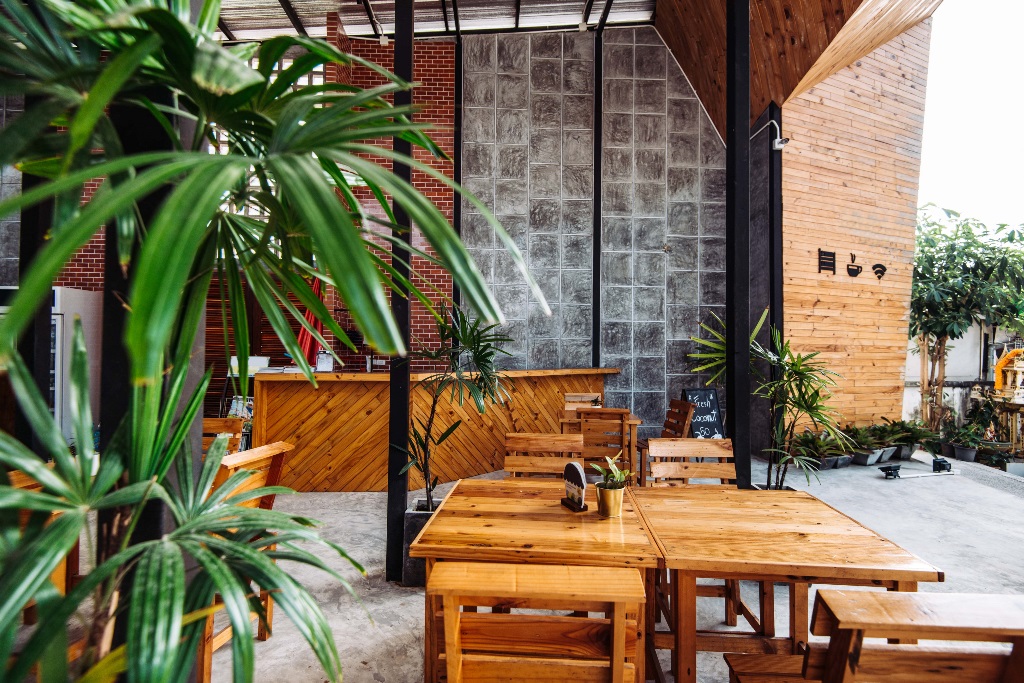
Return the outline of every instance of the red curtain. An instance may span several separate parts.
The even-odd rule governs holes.
[[[316,356],[320,348],[320,345],[309,330],[304,327],[300,331],[297,338],[300,348],[309,364],[315,366]],[[315,315],[308,307],[304,316],[306,321],[322,336],[323,332],[323,326],[322,322],[316,319]],[[322,300],[322,281],[318,278],[314,278],[312,286],[313,293]]]

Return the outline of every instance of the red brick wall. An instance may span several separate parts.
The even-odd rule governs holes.
[[[438,126],[429,133],[439,147],[451,157],[454,148],[455,64],[455,43],[449,40],[417,40],[414,46],[414,82],[418,83],[413,92],[413,103],[418,109],[414,119]],[[339,25],[336,13],[328,16],[328,38],[341,49],[373,62],[389,70],[393,69],[393,42],[384,47],[376,40],[349,39]],[[423,171],[413,169],[412,184],[438,206],[450,222],[454,217],[454,195],[452,190]],[[413,345],[438,345],[434,318],[421,303],[414,300],[411,305],[411,335]],[[415,256],[411,267],[441,291],[450,294],[452,287],[451,276],[441,268]],[[334,72],[338,78],[348,75],[352,84],[364,88],[379,86],[386,82],[383,77],[361,66],[355,66],[347,75]],[[438,159],[425,150],[414,148],[413,158],[451,177],[453,169],[451,161]],[[353,369],[362,369],[365,359],[361,356],[345,354],[341,358]],[[357,188],[357,194],[368,209],[377,203],[368,191]],[[432,253],[420,233],[414,230],[412,242],[416,247]],[[414,370],[428,370],[430,365],[414,361]],[[390,148],[391,140],[376,140],[375,144]],[[377,156],[375,160],[388,167],[389,163]],[[348,320],[339,320],[345,328]],[[436,294],[432,298],[437,303],[439,298]]]
[[[54,281],[55,286],[61,286],[94,291],[99,291],[103,289],[103,266],[105,243],[105,229],[100,229],[87,244],[83,246]],[[83,205],[91,199],[103,180],[96,179],[87,182],[83,191],[82,201]]]

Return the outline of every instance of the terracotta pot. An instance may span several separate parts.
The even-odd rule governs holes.
[[[622,512],[622,505],[624,488],[612,489],[607,489],[596,484],[598,507],[598,514],[603,517],[620,517]]]

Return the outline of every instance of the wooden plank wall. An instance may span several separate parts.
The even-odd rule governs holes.
[[[792,140],[783,153],[783,192],[785,332],[799,351],[819,350],[831,369],[841,373],[836,403],[846,421],[865,423],[887,416],[898,419],[902,412],[909,307],[931,19],[927,19],[783,106],[783,133]],[[837,274],[817,273],[818,248],[836,252]],[[855,279],[846,273],[852,252],[865,271]],[[883,263],[888,270],[880,281],[870,271],[874,263]]]
[[[387,374],[318,375],[318,390],[301,379],[262,379],[256,383],[253,446],[284,440],[297,446],[284,465],[281,484],[302,491],[387,491],[387,456],[389,395]],[[575,370],[511,371],[510,401],[503,405],[489,405],[485,414],[479,414],[468,395],[463,407],[443,399],[436,422],[438,436],[459,418],[464,422],[433,456],[433,473],[443,482],[503,469],[505,432],[559,432],[565,393],[604,393],[604,377],[609,369],[591,371]],[[426,420],[430,405],[429,395],[421,390],[413,390],[412,416]],[[411,469],[409,486],[412,490],[424,486],[421,476]]]

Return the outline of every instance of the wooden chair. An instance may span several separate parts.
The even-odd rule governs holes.
[[[238,452],[242,438],[244,421],[240,418],[203,418],[203,433],[202,448],[204,455],[218,435],[225,433],[230,434],[227,445],[227,454]]]
[[[583,434],[511,433],[505,436],[505,456],[504,467],[507,477],[543,475],[561,476],[566,464],[571,461],[576,461],[583,465]]]
[[[285,455],[295,447],[287,442],[278,442],[253,449],[227,455],[222,461],[214,480],[214,489],[218,488],[238,470],[248,470],[256,473],[232,491],[232,496],[261,487],[279,485]],[[216,633],[214,629],[214,616],[207,618],[204,633],[199,643],[197,669],[197,683],[208,683],[211,679],[212,653],[229,642],[233,634],[230,624]],[[260,621],[257,627],[257,640],[266,640],[270,637],[273,615],[273,601],[268,591],[261,591],[259,598],[266,615],[266,622]],[[240,504],[245,507],[255,507],[272,510],[276,495],[267,495]],[[257,618],[254,613],[250,618]]]
[[[648,462],[642,465],[650,470],[645,474],[643,486],[670,486],[692,484],[695,479],[703,480],[712,479],[719,485],[735,485],[736,471],[731,439],[662,438],[649,440],[649,453]],[[774,605],[763,604],[758,616],[743,603],[738,580],[726,579],[723,584],[700,584],[697,588],[697,596],[723,598],[725,602],[725,624],[732,626],[737,625],[737,615],[742,614],[756,631],[761,628],[766,610],[774,611]],[[655,592],[659,613],[665,615],[670,624],[675,623],[672,617],[671,590],[667,571],[661,571],[656,574]],[[774,598],[773,587],[762,585],[760,590],[769,592],[766,597]]]
[[[64,562],[58,565],[51,575],[50,580],[62,595],[71,590],[77,583],[80,577],[80,547],[77,542],[66,557]],[[31,491],[42,491],[42,486],[32,477],[22,471],[12,470],[7,473],[10,484],[13,488]],[[33,600],[22,610],[22,617],[25,624],[36,624],[36,606]],[[27,510],[20,510],[19,515],[19,524],[22,529],[27,525],[31,513]],[[60,516],[59,512],[51,515],[50,522]],[[49,462],[48,466],[52,468],[53,464]]]
[[[667,486],[693,483],[694,479],[714,479],[719,484],[735,484],[736,474],[735,461],[731,439],[662,438],[649,440],[648,472],[644,475],[644,484],[650,486]]]
[[[600,405],[595,405],[594,400],[599,402],[603,399],[600,393],[567,393],[563,395],[565,402],[564,411],[565,409],[564,418],[569,421],[578,419],[576,411],[581,408],[588,409],[598,407]]]
[[[855,590],[819,590],[812,615],[812,634],[830,637],[829,644],[811,643],[804,655],[773,655],[725,654],[732,683],[792,683],[797,681],[895,683],[1019,683],[1024,680],[1024,596],[887,592]],[[1012,642],[1012,650],[999,650],[967,644],[963,642]],[[955,644],[919,646],[906,643],[915,640],[961,641]],[[864,643],[865,638],[887,638],[889,643]]]
[[[605,408],[577,409],[581,433],[584,441],[584,459],[588,469],[591,462],[606,466],[605,457],[613,458],[621,452],[621,466],[635,472],[635,445],[631,438],[630,413],[629,409]]]
[[[696,405],[683,400],[672,399],[667,413],[660,438],[688,438],[691,433],[690,426]],[[646,472],[649,439],[638,439],[637,446],[637,451],[639,462],[639,478],[640,486],[644,485],[644,476]]]
[[[450,562],[439,562],[432,568],[427,587],[427,594],[442,598],[445,649],[442,666],[446,666],[448,683],[468,683],[474,681],[513,681],[595,683],[634,681],[634,664],[626,660],[636,656],[639,605],[645,601],[643,581],[638,569],[626,568]],[[496,611],[489,613],[474,611],[479,607],[578,611],[586,617]],[[601,613],[604,618],[590,618],[589,613]]]

